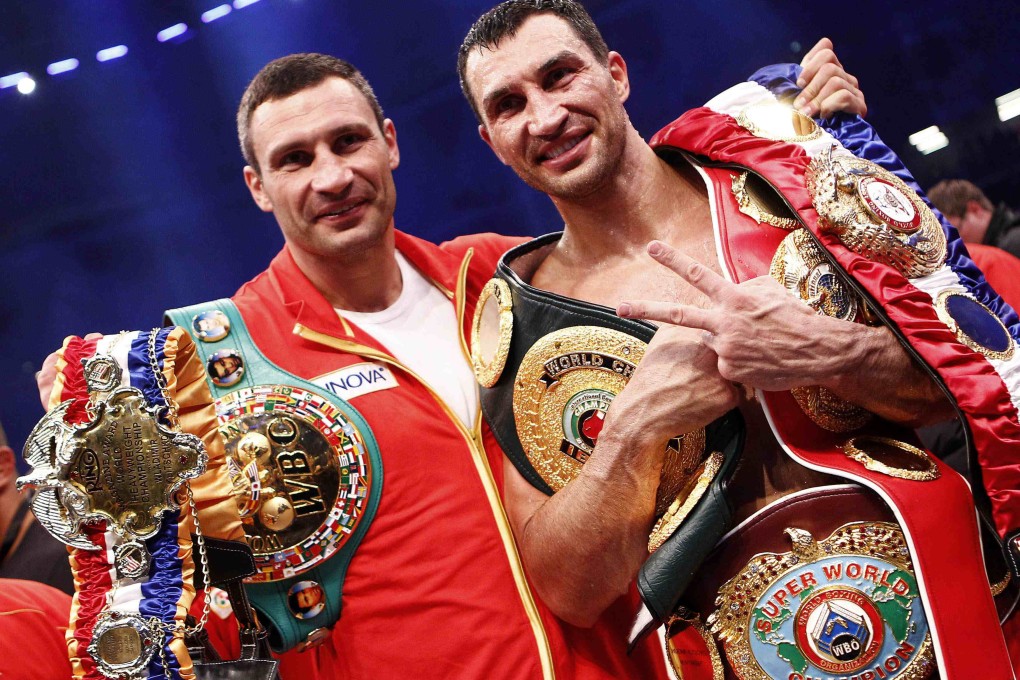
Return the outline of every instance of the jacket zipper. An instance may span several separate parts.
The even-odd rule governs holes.
[[[480,415],[476,419],[472,433],[437,392],[419,375],[393,357],[379,350],[359,343],[318,332],[299,323],[294,326],[293,333],[305,339],[340,351],[378,360],[398,368],[421,383],[453,423],[467,444],[495,520],[519,595],[536,641],[544,680],[554,680],[555,676],[550,645],[535,601],[525,576],[523,566],[513,536],[508,519],[499,496],[493,475],[484,452]],[[456,298],[456,309],[461,346],[466,356],[470,356],[465,343],[463,328],[467,266],[473,254],[473,249],[469,249],[461,265]]]

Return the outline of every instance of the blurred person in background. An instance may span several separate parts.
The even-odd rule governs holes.
[[[1006,251],[1015,257],[1020,257],[1020,215],[1003,203],[994,205],[979,187],[969,181],[961,179],[947,179],[939,182],[929,190],[928,196],[931,201],[957,229],[970,250],[970,244],[993,246]],[[984,271],[984,266],[978,262]]]

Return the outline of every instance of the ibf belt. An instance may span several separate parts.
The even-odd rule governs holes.
[[[923,202],[897,178],[841,149],[833,152],[833,137],[821,133],[783,141],[743,125],[737,112],[753,108],[748,91],[758,87],[762,100],[773,96],[754,84],[735,87],[732,106],[724,95],[712,101],[712,107],[692,111],[652,139],[658,153],[670,158],[690,151],[710,159],[696,164],[706,179],[715,209],[715,225],[725,271],[738,282],[771,272],[818,311],[849,320],[854,312],[849,290],[866,309],[863,314],[892,328],[909,352],[943,368],[931,374],[939,383],[978,388],[980,368],[969,383],[961,366],[960,342],[938,318],[928,297],[899,288],[906,277],[916,281],[957,275],[942,267],[946,252],[945,234]],[[809,467],[853,479],[876,491],[891,506],[904,530],[940,668],[947,677],[1013,677],[982,560],[971,490],[959,475],[911,443],[911,432],[874,419],[858,418],[823,394],[793,395],[787,392],[761,395],[775,435],[794,459]],[[962,332],[973,340],[988,324],[990,311],[974,309],[972,302],[957,301]],[[819,247],[811,253],[790,240],[780,246],[793,225],[804,225],[803,237]],[[744,171],[757,182],[758,199],[738,184]],[[992,352],[1005,342],[1001,334],[988,333],[984,346]],[[904,333],[912,327],[925,330],[919,336]],[[940,352],[954,355],[951,367]],[[764,211],[780,219],[759,219]],[[979,648],[972,643],[975,635],[984,641]],[[965,387],[956,396],[969,399]],[[1006,419],[996,417],[999,424],[1008,429]]]
[[[481,385],[481,407],[501,447],[525,479],[545,494],[555,493],[576,477],[596,446],[608,408],[632,376],[656,328],[648,323],[618,318],[611,309],[539,290],[525,282],[531,275],[523,269],[561,236],[550,234],[512,249],[500,261],[495,276],[483,290],[477,306],[472,335],[472,360]],[[653,612],[666,616],[683,586],[673,582],[675,575],[693,573],[696,562],[728,527],[729,509],[720,490],[734,469],[742,445],[743,424],[738,412],[732,412],[701,430],[674,438],[668,444],[655,509],[656,522],[648,543],[653,556],[645,564],[655,575],[639,581],[639,590]],[[658,570],[681,554],[691,568]],[[698,547],[676,552],[678,542]]]
[[[244,583],[253,605],[268,622],[270,646],[277,652],[314,646],[325,640],[341,613],[343,580],[352,556],[373,519],[381,494],[383,471],[378,446],[366,421],[350,404],[271,364],[254,344],[236,307],[227,299],[166,312],[169,319],[189,329],[206,364],[208,383],[214,396],[236,500],[247,540],[254,554],[258,572]]]
[[[178,328],[110,335],[94,341],[70,336],[60,351],[51,403],[57,403],[31,432],[24,449],[32,473],[18,480],[18,488],[36,489],[31,505],[41,525],[59,540],[70,546],[76,589],[71,615],[69,648],[75,677],[116,679],[158,677],[186,680],[195,677],[183,637],[199,630],[186,628],[184,619],[194,594],[191,531],[197,533],[196,551],[201,570],[208,576],[208,560],[189,482],[204,472],[209,457],[200,438],[180,431],[176,394],[167,377],[176,385],[178,363],[189,354],[190,339]]]

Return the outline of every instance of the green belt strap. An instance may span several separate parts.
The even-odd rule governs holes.
[[[245,584],[246,591],[270,632],[270,644],[275,652],[284,652],[302,643],[322,641],[322,632],[315,632],[330,627],[339,619],[342,606],[342,586],[346,571],[359,543],[371,524],[381,495],[383,476],[383,468],[378,445],[368,424],[358,411],[341,398],[280,368],[268,360],[254,343],[236,306],[228,298],[167,311],[166,318],[174,324],[185,328],[194,339],[197,351],[207,369],[207,383],[217,405],[223,397],[238,390],[263,385],[286,385],[310,391],[332,402],[363,435],[373,472],[373,478],[362,516],[354,531],[340,548],[326,561],[296,575],[281,580]],[[325,596],[325,610],[309,619],[297,619],[288,605],[288,590],[298,581],[315,581],[322,585]],[[242,356],[244,370],[240,381],[225,388],[215,385],[208,371],[210,356],[222,350],[232,350]],[[217,311],[225,315],[229,322],[229,331],[217,341],[203,340],[195,319],[200,313]]]

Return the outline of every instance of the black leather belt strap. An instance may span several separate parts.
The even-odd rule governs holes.
[[[204,631],[187,642],[194,665],[197,680],[275,680],[278,661],[272,659],[268,643],[268,632],[260,625],[243,586],[243,579],[256,573],[257,569],[250,548],[244,543],[204,537],[211,584],[205,584],[201,569],[195,569],[195,590],[207,589],[211,585],[222,588],[227,591],[233,611],[239,626],[241,654],[238,660],[220,660]],[[192,540],[197,543],[197,537],[193,535]]]
[[[532,287],[523,278],[531,279],[528,271],[523,277],[514,269],[514,264],[526,266],[527,261],[545,247],[559,240],[561,233],[553,233],[525,243],[507,252],[498,263],[495,277],[503,279],[510,287],[514,322],[508,357],[500,378],[493,387],[481,389],[481,404],[483,412],[501,447],[527,481],[549,496],[554,492],[530,463],[519,439],[512,406],[515,380],[522,361],[532,346],[543,337],[556,330],[573,326],[591,326],[609,328],[628,334],[646,343],[650,341],[656,329],[651,323],[619,318],[612,309],[563,296]]]

